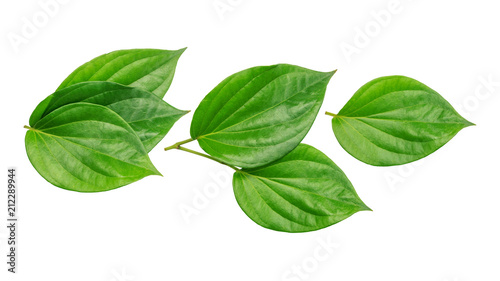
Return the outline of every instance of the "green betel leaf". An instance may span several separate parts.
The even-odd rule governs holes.
[[[97,192],[111,190],[128,184],[150,175],[161,175],[152,164],[143,145],[134,131],[118,114],[104,106],[86,103],[75,103],[58,108],[37,122],[26,134],[25,143],[28,156],[35,169],[48,181],[54,185],[65,189],[82,192]]]
[[[97,104],[105,106],[119,114],[135,131],[144,145],[145,149],[149,152],[168,132],[178,119],[179,119],[188,112],[179,110],[173,107],[152,93],[136,88],[126,86],[111,82],[83,82],[65,88],[56,92],[49,96],[37,106],[30,118],[30,126],[34,126],[38,121],[55,110],[65,105],[78,102],[83,102]]]
[[[252,169],[245,169],[235,172],[233,179],[234,192],[238,203],[245,213],[254,221],[263,227],[279,231],[292,232],[303,232],[316,230],[327,227],[343,220],[359,211],[370,210],[359,198],[352,185],[340,168],[322,152],[309,145],[300,144],[297,148],[282,158],[268,165]]]
[[[225,162],[236,166],[250,168],[264,165],[282,157],[295,148],[306,135],[313,123],[323,100],[327,85],[334,72],[327,73],[314,71],[293,65],[279,64],[281,65],[255,67],[237,73],[227,78],[208,94],[201,103],[195,112],[191,127],[191,138],[197,139],[202,149],[211,155]]]
[[[380,166],[387,166],[405,164],[422,158],[432,153],[448,142],[462,129],[473,124],[461,117],[447,101],[436,92],[416,80],[402,76],[389,76],[372,80],[359,89],[337,115],[333,114],[332,126],[336,137],[344,149],[353,156],[361,161],[371,165]]]
[[[58,90],[80,82],[93,81],[108,81],[139,88],[153,93],[161,98],[163,98],[172,82],[178,59],[186,48],[174,51],[154,49],[140,49],[120,50],[99,56],[79,67],[65,79],[59,87]]]

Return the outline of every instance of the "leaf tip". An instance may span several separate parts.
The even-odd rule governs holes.
[[[190,110],[180,110],[179,114],[181,117],[186,115],[192,111]]]
[[[359,202],[357,203],[359,203],[359,207],[360,207],[359,211],[368,211],[373,212],[373,210],[369,207],[358,197]]]
[[[163,177],[163,176],[157,169],[153,164],[151,168],[150,169],[150,171],[153,172],[149,175],[154,175]]]
[[[329,72],[324,72],[325,78],[326,79],[330,80],[337,71],[337,69],[334,70]]]
[[[467,120],[466,121],[465,127],[474,126],[476,126],[476,124],[471,122]]]

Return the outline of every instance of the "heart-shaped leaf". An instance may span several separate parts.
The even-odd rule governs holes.
[[[107,107],[119,114],[136,132],[148,153],[165,136],[177,120],[188,112],[179,110],[171,106],[160,98],[149,92],[136,88],[125,86],[111,82],[83,82],[65,88],[58,91],[49,96],[39,104],[30,117],[30,126],[34,126],[39,120],[55,110],[65,105],[78,102],[84,102],[102,105]]]
[[[80,82],[93,81],[108,81],[139,88],[151,92],[160,97],[163,98],[172,82],[178,59],[186,48],[174,51],[154,49],[135,49],[114,51],[95,58],[79,67],[66,78],[59,87],[58,90]]]
[[[191,127],[191,138],[197,139],[202,149],[221,160],[236,166],[250,168],[264,165],[282,157],[295,148],[306,135],[313,123],[323,100],[327,85],[334,72],[325,73],[314,71],[297,66],[281,64],[279,65],[255,67],[237,73],[227,78],[222,82],[205,97],[195,112]]]
[[[26,134],[25,143],[28,156],[35,169],[48,181],[54,185],[65,189],[82,192],[97,192],[111,190],[133,182],[150,175],[160,175],[151,162],[143,145],[134,131],[118,114],[104,106],[86,103],[74,103],[58,108],[37,122]]]
[[[448,142],[462,129],[473,124],[461,117],[447,101],[436,92],[418,81],[404,76],[389,76],[375,79],[361,87],[337,115],[333,114],[332,127],[338,141],[346,151],[359,160],[375,166],[387,166],[405,164],[422,158],[432,153]]]
[[[269,229],[288,232],[303,232],[321,229],[341,221],[359,211],[370,210],[359,198],[352,185],[340,168],[322,152],[309,145],[301,144],[298,147],[281,159],[265,166],[253,169],[245,169],[235,172],[233,179],[234,192],[238,203],[245,213],[258,224]]]

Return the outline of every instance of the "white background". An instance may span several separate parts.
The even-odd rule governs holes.
[[[44,22],[44,10],[40,4],[50,0],[3,1],[0,5],[0,47],[2,147],[0,174],[12,165],[18,169],[19,194],[18,275],[8,274],[5,263],[7,230],[2,221],[0,231],[0,280],[102,281],[181,280],[231,280],[452,281],[500,281],[499,157],[500,55],[500,22],[498,1],[419,1],[401,0],[331,1],[261,0],[151,1],[102,1],[62,0]],[[332,158],[346,172],[362,199],[375,211],[359,213],[338,224],[319,231],[301,234],[287,234],[264,229],[247,218],[235,201],[230,184],[231,175],[222,165],[178,151],[163,152],[163,147],[188,137],[192,113],[181,119],[149,156],[165,177],[150,177],[117,190],[95,194],[81,194],[56,188],[44,180],[29,163],[24,147],[25,124],[36,105],[54,90],[65,77],[78,66],[97,56],[117,49],[138,48],[177,49],[188,46],[180,59],[174,81],[165,99],[178,108],[194,110],[205,95],[228,75],[252,66],[280,63],[290,63],[321,71],[339,69],[330,83],[321,112],[304,142],[315,146]],[[406,75],[421,81],[440,93],[466,118],[477,125],[463,130],[445,146],[424,160],[400,167],[378,168],[361,163],[346,153],[335,139],[325,110],[337,112],[360,86],[374,78],[394,74]],[[216,186],[221,190],[200,206],[192,204],[206,189]],[[6,217],[6,186],[0,193],[0,218]],[[37,24],[37,30],[25,36],[21,33],[27,21]],[[197,207],[197,214],[186,218],[179,208]],[[349,44],[357,52],[348,56],[341,49]],[[12,36],[21,36],[25,39],[19,45],[11,42]],[[482,80],[498,81],[487,89]],[[320,247],[326,242],[333,243],[328,252]],[[228,10],[217,10],[214,5],[230,5]],[[377,23],[377,15],[390,15]],[[318,262],[317,251],[323,254]]]

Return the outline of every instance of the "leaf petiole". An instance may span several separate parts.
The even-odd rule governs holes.
[[[191,138],[183,141],[180,141],[170,146],[164,148],[165,152],[172,149],[176,149],[191,153],[199,156],[204,157],[219,163],[227,166],[237,171],[241,170],[232,165],[223,162],[209,155],[198,152],[181,146],[190,142],[194,141],[195,140]]]
[[[223,162],[209,155],[198,152],[190,149],[179,146],[178,145],[177,149],[194,154],[199,156],[204,157],[219,163],[227,166],[235,170],[235,171],[239,171],[241,170],[234,166]]]
[[[194,141],[195,140],[191,138],[183,141],[181,141],[176,143],[170,146],[164,148],[164,151],[167,151],[173,149],[179,149],[181,145]]]
[[[334,117],[337,117],[339,115],[326,111],[325,114],[326,115]]]
[[[24,128],[32,131],[39,132],[41,132],[39,130],[26,125],[24,125]]]

